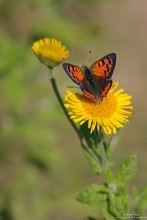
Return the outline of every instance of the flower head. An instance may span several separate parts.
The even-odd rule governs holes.
[[[45,64],[46,65],[51,68],[55,67],[56,66],[62,62],[69,56],[69,52],[67,48],[59,41],[53,38],[43,38],[45,39],[41,39],[33,43],[32,48],[32,50],[36,56],[37,56],[41,63]]]
[[[115,82],[106,97],[100,102],[94,102],[90,99],[85,96],[85,95],[72,92],[68,90],[64,98],[65,102],[66,100],[65,106],[66,108],[70,108],[71,110],[69,113],[74,121],[75,122],[79,122],[80,124],[81,125],[87,121],[88,121],[88,128],[90,129],[90,133],[92,133],[97,126],[98,131],[100,127],[102,127],[105,133],[108,134],[116,133],[117,128],[122,128],[124,124],[128,122],[128,119],[131,115],[131,111],[133,108],[131,104],[131,99],[132,97],[127,94],[124,93],[124,89],[120,89],[116,91],[116,89],[118,86],[118,82]]]

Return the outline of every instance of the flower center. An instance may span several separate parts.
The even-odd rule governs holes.
[[[87,113],[88,114],[93,117],[106,118],[110,117],[116,110],[117,106],[117,102],[115,96],[111,93],[110,93],[100,102],[94,102],[85,96],[83,96],[82,105],[84,109]]]

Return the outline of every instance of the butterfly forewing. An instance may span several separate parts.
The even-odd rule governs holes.
[[[116,63],[116,55],[115,53],[111,53],[98,60],[93,63],[90,68],[92,72],[95,76],[102,77],[106,77],[104,78],[110,79],[113,73]]]
[[[78,66],[71,64],[67,63],[63,63],[63,66],[64,70],[72,81],[78,85],[80,85],[84,78],[83,72],[82,72],[81,68],[78,67]]]

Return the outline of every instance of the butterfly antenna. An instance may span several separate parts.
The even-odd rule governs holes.
[[[87,65],[89,58],[91,54],[91,50],[90,50],[87,56],[85,65]]]
[[[87,65],[89,58],[91,54],[91,52],[90,50],[87,56],[85,65]],[[81,64],[73,61],[74,60],[67,59],[66,62],[68,62],[73,63],[73,62],[80,66],[81,66]],[[64,62],[64,61],[63,60],[63,62]]]
[[[76,61],[68,59],[67,58],[64,62],[63,60],[63,63],[67,62],[65,63],[69,62],[69,63],[81,66],[81,63],[79,63]]]

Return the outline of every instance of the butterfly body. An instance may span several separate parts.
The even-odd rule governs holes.
[[[111,53],[96,61],[90,66],[90,68],[84,65],[81,68],[76,65],[68,63],[63,63],[63,68],[69,77],[75,84],[79,86],[79,87],[85,96],[86,94],[86,96],[94,101],[102,101],[102,99],[106,96],[112,85],[112,82],[111,77],[113,73],[115,67],[116,61],[116,55],[115,53]]]
[[[82,69],[83,73],[83,80],[80,85],[80,88],[83,93],[90,98],[94,100],[99,100],[100,98],[100,85],[98,86],[90,69],[91,68],[86,67],[88,66],[83,65],[81,69]]]

